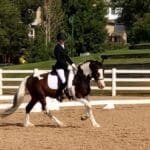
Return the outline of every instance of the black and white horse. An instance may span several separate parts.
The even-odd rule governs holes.
[[[49,97],[56,98],[56,90],[58,89],[51,89],[48,85],[48,78],[49,78],[50,82],[54,82],[53,79],[52,79],[48,77],[49,74],[50,73],[46,73],[44,74],[40,74],[40,79],[37,75],[33,74],[24,78],[24,79],[21,83],[14,97],[13,102],[13,106],[5,111],[0,113],[0,117],[5,117],[15,112],[22,102],[25,94],[26,89],[28,90],[31,97],[30,101],[26,107],[26,113],[24,125],[26,127],[30,126],[34,126],[30,121],[29,116],[30,112],[35,104],[38,102],[40,102],[42,106],[42,109],[46,115],[48,115],[58,126],[62,127],[65,125],[55,117],[47,107],[46,103],[46,99],[47,95]],[[85,108],[85,113],[82,117],[82,120],[89,118],[91,122],[94,127],[98,127],[101,126],[97,123],[93,114],[91,105],[89,99],[89,95],[91,90],[90,87],[90,82],[92,78],[94,78],[99,88],[104,88],[105,86],[103,72],[102,64],[100,62],[92,60],[88,60],[90,61],[86,61],[78,66],[78,70],[74,76],[72,83],[72,92],[74,100],[77,100],[84,104]]]

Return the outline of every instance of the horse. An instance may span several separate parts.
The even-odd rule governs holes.
[[[47,83],[48,77],[49,72],[47,73],[40,74],[40,77],[34,74],[25,77],[20,84],[19,88],[15,94],[13,100],[13,106],[0,113],[0,117],[5,117],[10,115],[14,113],[23,101],[25,95],[27,90],[28,90],[29,93],[31,97],[31,99],[27,105],[26,108],[26,112],[24,124],[24,128],[25,127],[35,126],[33,125],[35,124],[31,123],[29,115],[30,115],[30,112],[35,104],[40,101],[42,107],[42,111],[52,119],[52,120],[56,125],[60,127],[65,127],[64,123],[57,119],[51,112],[47,107],[46,102],[46,97],[56,98],[56,89],[51,89],[49,88]],[[82,120],[85,120],[89,118],[93,127],[100,127],[100,126],[96,121],[93,113],[91,104],[90,103],[89,95],[91,90],[90,86],[90,82],[93,77],[96,82],[98,87],[101,89],[105,87],[104,76],[104,71],[101,62],[94,60],[88,60],[78,65],[77,70],[74,76],[72,83],[72,87],[73,99],[79,101],[84,104],[85,108],[85,113],[81,117]]]

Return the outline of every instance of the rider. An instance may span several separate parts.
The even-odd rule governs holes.
[[[61,81],[61,83],[56,93],[56,96],[57,100],[62,101],[62,92],[66,85],[67,81],[65,75],[65,71],[66,71],[70,68],[70,64],[75,70],[76,68],[76,66],[70,58],[67,53],[67,50],[65,46],[65,40],[66,38],[64,33],[62,32],[61,32],[57,34],[57,43],[54,50],[54,54],[56,59],[56,63],[54,67],[55,68],[58,75]]]

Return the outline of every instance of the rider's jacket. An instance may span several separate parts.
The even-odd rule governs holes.
[[[54,69],[62,69],[67,70],[68,66],[69,63],[70,65],[73,64],[72,60],[70,58],[67,53],[67,49],[65,47],[63,48],[59,43],[55,46],[54,53],[54,54],[56,58],[56,63],[54,67],[56,68]]]

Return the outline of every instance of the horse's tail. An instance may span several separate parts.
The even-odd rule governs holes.
[[[13,104],[12,107],[11,107],[7,109],[3,112],[0,112],[0,117],[6,117],[14,113],[23,101],[24,99],[25,92],[26,88],[26,83],[29,76],[28,76],[24,78],[19,87],[17,91],[14,96],[13,100]]]

